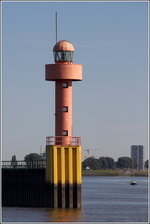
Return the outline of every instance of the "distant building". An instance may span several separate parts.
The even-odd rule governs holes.
[[[143,145],[132,145],[131,148],[131,159],[133,159],[133,161],[136,161],[138,171],[139,170],[143,170],[144,166],[143,161],[144,148]]]

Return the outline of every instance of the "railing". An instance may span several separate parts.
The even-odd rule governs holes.
[[[50,137],[46,137],[46,145],[55,145],[70,146],[80,146],[81,144],[81,137],[77,137],[61,136],[48,136]]]
[[[19,168],[45,168],[46,166],[46,160],[39,160],[37,161],[2,161],[1,163],[1,167],[4,168],[14,168],[18,169]]]

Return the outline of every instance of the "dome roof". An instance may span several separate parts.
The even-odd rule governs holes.
[[[70,42],[65,40],[60,40],[62,41],[57,42],[53,49],[53,51],[74,51],[74,47],[73,46]]]

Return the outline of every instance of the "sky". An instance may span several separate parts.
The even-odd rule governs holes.
[[[130,149],[131,145],[144,145],[144,160],[148,159],[148,146],[147,142],[148,116],[148,83],[148,3],[144,2],[57,2],[3,2],[2,9],[2,95],[3,100],[2,105],[3,118],[2,127],[3,138],[2,139],[2,160],[11,160],[12,155],[16,155],[17,160],[23,160],[26,155],[32,152],[39,153],[45,151],[46,136],[54,136],[55,132],[55,121],[54,82],[45,81],[45,64],[53,64],[54,62],[52,49],[55,44],[55,13],[57,10],[58,18],[58,40],[67,40],[71,42],[75,49],[73,64],[82,64],[83,68],[83,81],[73,83],[73,136],[81,136],[82,142],[82,154],[83,160],[87,155],[86,150],[89,149],[89,156],[101,157],[102,156],[108,156],[112,157],[116,160],[122,156],[130,156]]]

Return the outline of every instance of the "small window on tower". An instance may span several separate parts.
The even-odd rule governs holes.
[[[63,130],[62,132],[62,136],[68,136],[68,131],[67,130]]]
[[[62,109],[63,112],[68,112],[68,106],[63,106]]]
[[[65,82],[63,83],[62,84],[63,89],[64,88],[68,88],[68,84],[69,83]]]

